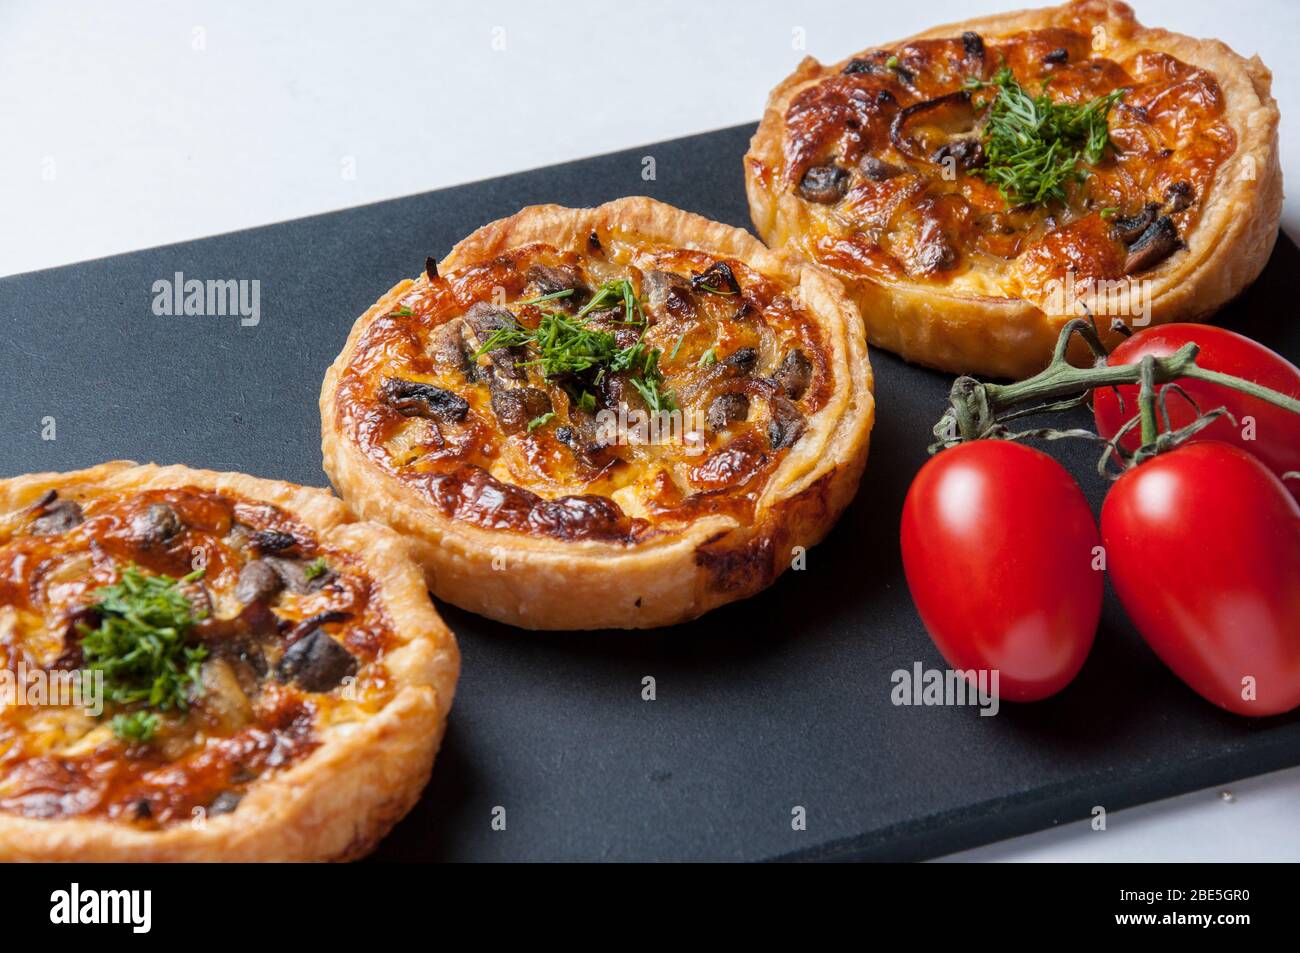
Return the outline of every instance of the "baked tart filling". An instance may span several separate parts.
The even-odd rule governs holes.
[[[748,235],[644,199],[628,199],[593,210],[531,209],[477,232],[440,264],[429,261],[421,278],[398,286],[358,322],[321,395],[326,466],[342,495],[362,513],[432,543],[423,556],[434,593],[482,609],[484,598],[449,584],[448,570],[466,573],[464,562],[438,570],[447,534],[481,531],[475,543],[517,554],[598,546],[607,557],[668,545],[710,520],[723,535],[762,526],[787,481],[807,476],[845,414],[860,422],[870,412],[869,373],[856,322],[829,278],[770,254]],[[612,625],[659,619],[633,591]],[[548,627],[547,612],[525,615],[514,607],[487,612],[528,625]],[[522,584],[522,573],[497,565],[479,584],[489,591],[504,573]],[[754,570],[765,585],[779,570],[771,553]]]
[[[8,696],[0,710],[0,854],[17,849],[10,824],[104,823],[146,845],[150,834],[176,843],[177,857],[220,857],[220,849],[184,841],[228,816],[253,828],[272,810],[288,817],[309,786],[287,778],[310,771],[345,787],[348,772],[367,768],[339,762],[347,741],[416,700],[423,711],[410,767],[413,795],[426,777],[454,680],[454,645],[436,617],[399,542],[385,529],[356,523],[329,494],[235,475],[112,464],[79,474],[26,477],[0,483],[6,508],[0,516],[0,667]],[[328,857],[340,852],[327,836],[319,845],[293,831],[293,850],[266,839],[271,856]],[[368,826],[364,802],[338,818],[354,853],[364,845],[351,840]],[[265,791],[283,777],[284,791]],[[113,846],[99,834],[94,847]],[[382,762],[382,745],[369,754]]]
[[[791,246],[848,282],[863,311],[870,339],[909,358],[957,372],[978,370],[1019,376],[1044,364],[1060,322],[1092,311],[1104,330],[1115,316],[1131,324],[1196,318],[1226,302],[1258,273],[1275,236],[1281,193],[1276,151],[1277,113],[1263,64],[1242,59],[1221,44],[1142,27],[1122,2],[1081,0],[1061,7],[984,18],[873,48],[831,67],[809,59],[775,91],[745,163],[754,224],[770,244]]]
[[[1182,238],[1196,222],[1215,176],[1236,147],[1236,136],[1224,117],[1224,98],[1213,74],[1153,49],[1099,52],[1083,24],[1074,29],[1053,27],[986,39],[972,30],[951,38],[914,40],[890,49],[870,50],[794,98],[785,115],[786,163],[780,174],[783,185],[808,204],[816,226],[805,239],[817,262],[850,272],[950,284],[976,291],[1030,298],[1044,295],[1046,282],[1072,268],[1080,279],[1140,274],[1183,249]]]
[[[631,544],[680,527],[702,513],[730,512],[748,520],[769,479],[835,386],[822,333],[781,284],[733,258],[639,242],[636,236],[593,231],[582,253],[536,242],[417,284],[368,327],[340,381],[338,404],[347,434],[382,468],[414,488],[443,515],[485,527],[570,540],[588,539]]]

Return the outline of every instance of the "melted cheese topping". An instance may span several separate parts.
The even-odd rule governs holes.
[[[382,661],[392,630],[363,570],[352,555],[319,545],[310,531],[275,507],[194,488],[180,488],[79,500],[51,495],[34,507],[0,517],[0,664],[16,691],[0,709],[0,810],[36,818],[103,817],[149,829],[191,820],[197,808],[212,814],[229,812],[257,780],[301,760],[319,745],[324,729],[363,719],[383,706],[392,693]],[[111,716],[142,708],[104,701],[102,715],[91,714],[92,698],[53,697],[49,686],[81,671],[83,629],[99,626],[97,589],[116,583],[129,565],[148,575],[187,576],[197,564],[206,567],[200,580],[179,583],[197,618],[189,640],[207,651],[189,711],[160,711],[157,733],[147,744],[118,739],[111,727]],[[308,663],[288,656],[295,643],[328,638]],[[253,562],[277,569],[249,600]]]
[[[736,260],[722,260],[698,251],[650,245],[631,235],[593,233],[579,252],[533,243],[486,262],[416,283],[393,310],[366,328],[340,380],[336,406],[345,432],[380,468],[420,490],[443,515],[488,527],[564,539],[591,539],[630,543],[709,514],[726,513],[747,519],[772,474],[835,387],[820,328],[794,299],[794,290]],[[582,370],[560,370],[542,365],[537,343],[487,349],[494,331],[506,327],[527,335],[555,312],[568,324],[612,337],[614,347],[642,358],[628,369],[601,363]],[[626,281],[636,302],[630,315],[621,296],[589,308],[603,286]],[[654,379],[661,399],[657,412],[644,386]],[[646,370],[646,355],[662,378]]]
[[[1081,22],[1074,28],[1050,28],[989,40],[971,32],[955,38],[917,40],[895,49],[870,51],[795,95],[785,115],[784,164],[779,171],[756,167],[760,180],[797,196],[811,216],[811,231],[796,237],[811,257],[844,277],[938,284],[960,293],[1042,300],[1049,284],[1073,270],[1076,280],[1117,278],[1151,268],[1160,260],[1130,255],[1143,222],[1167,215],[1179,236],[1186,236],[1195,224],[1217,171],[1236,148],[1236,138],[1224,114],[1224,98],[1214,76],[1162,52],[1138,49],[1117,60],[1092,50],[1090,24]],[[987,80],[1004,64],[1029,94],[1038,95],[1044,81],[1054,102],[1082,103],[1119,89],[1128,90],[1109,114],[1111,146],[1083,182],[1070,185],[1067,203],[1011,208],[997,188],[974,174],[983,156],[974,152],[995,88],[963,92],[968,78]]]

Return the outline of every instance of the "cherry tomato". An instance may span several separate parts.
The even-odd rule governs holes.
[[[1252,455],[1222,442],[1191,443],[1156,457],[1124,473],[1111,488],[1103,506],[1101,524],[1110,578],[1132,621],[1158,656],[1190,687],[1213,703],[1238,714],[1263,715],[1286,712],[1300,704],[1300,506],[1274,474]]]
[[[900,535],[906,579],[922,620],[943,657],[953,669],[999,671],[999,697],[1014,701],[1034,701],[1057,693],[1076,676],[1090,650],[1098,624],[1103,590],[1103,572],[1093,568],[1100,542],[1096,523],[1080,488],[1062,466],[1046,454],[1018,443],[983,439],[943,451],[929,461],[916,476],[905,501]]]
[[[1300,399],[1300,369],[1259,343],[1227,329],[1198,324],[1172,324],[1142,329],[1111,352],[1108,363],[1113,365],[1137,363],[1144,355],[1169,356],[1191,340],[1202,346],[1197,358],[1198,366],[1239,377]],[[1221,385],[1184,379],[1178,382],[1205,412],[1225,406],[1238,423],[1222,417],[1197,435],[1196,440],[1216,440],[1236,445],[1260,458],[1278,477],[1289,471],[1300,471],[1300,415]],[[1137,385],[1095,390],[1094,411],[1098,432],[1109,440],[1137,411]],[[1172,391],[1166,399],[1172,425],[1176,428],[1191,422],[1197,415],[1192,405]],[[1131,451],[1140,444],[1140,431],[1135,427],[1122,442]],[[1300,500],[1300,480],[1287,481],[1288,489]],[[1123,398],[1122,411],[1116,389]]]

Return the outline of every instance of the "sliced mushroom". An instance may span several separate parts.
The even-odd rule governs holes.
[[[799,348],[794,348],[785,355],[773,376],[783,394],[795,401],[804,395],[811,381],[812,373],[812,364]]]
[[[647,272],[643,277],[642,288],[642,297],[644,306],[651,311],[657,313],[665,311],[671,316],[679,318],[689,318],[695,315],[695,297],[689,280],[682,276],[674,273],[656,270]]]
[[[261,561],[270,565],[290,591],[300,595],[318,591],[334,578],[334,573],[330,570],[309,576],[307,561],[278,557],[267,557]]]
[[[207,816],[213,817],[234,812],[242,800],[242,795],[236,792],[224,791],[217,795],[209,804],[207,808]]]
[[[896,114],[890,128],[891,143],[902,153],[916,160],[931,160],[940,146],[951,139],[966,137],[973,131],[977,115],[971,103],[971,93],[966,90],[962,90],[908,106]]]
[[[70,530],[84,521],[84,514],[79,504],[75,501],[58,499],[56,491],[50,491],[34,509],[41,514],[31,524],[30,531],[35,535],[43,536],[58,535]]]
[[[1132,274],[1148,270],[1158,264],[1182,246],[1176,227],[1169,216],[1163,216],[1155,220],[1130,247],[1124,266],[1126,274]]]
[[[984,164],[985,156],[982,145],[977,138],[961,138],[952,140],[939,147],[930,159],[937,164],[942,165],[949,159],[953,160],[955,167],[964,172]]]
[[[1144,208],[1134,215],[1116,219],[1112,227],[1112,233],[1116,239],[1127,244],[1134,242],[1147,230],[1157,217],[1159,205],[1155,203],[1148,203]]]
[[[357,661],[342,645],[318,626],[291,644],[276,666],[276,677],[283,682],[292,682],[309,692],[326,692],[336,687],[347,677],[357,672]]]
[[[867,179],[877,182],[886,180],[894,177],[906,171],[900,167],[884,161],[874,156],[867,155],[859,162],[859,167]]]
[[[574,426],[558,427],[555,432],[556,438],[571,449],[576,460],[585,467],[598,470],[608,462],[609,456],[608,452],[607,435],[597,424],[593,416],[587,413],[573,411]]]
[[[557,294],[566,291],[572,291],[572,294],[563,299],[556,299],[552,304],[566,306],[584,304],[591,294],[581,280],[576,269],[570,266],[550,266],[537,264],[530,267],[527,274],[528,279],[541,295]]]
[[[842,74],[849,75],[862,73],[869,74],[883,72],[883,66],[869,59],[859,58],[854,58],[841,70]]]
[[[738,376],[747,376],[752,373],[756,366],[758,354],[754,347],[742,347],[733,352],[721,361],[724,367]]]
[[[1050,65],[1060,65],[1068,62],[1069,54],[1067,48],[1056,48],[1042,57],[1042,63]]]
[[[1172,214],[1182,211],[1192,203],[1194,196],[1194,190],[1190,183],[1183,181],[1179,181],[1168,186],[1165,191],[1166,206],[1164,210],[1166,214]]]
[[[726,262],[718,261],[703,272],[692,276],[691,283],[692,288],[699,291],[722,294],[739,294],[741,289],[732,269]]]
[[[966,68],[971,74],[982,77],[985,63],[985,44],[979,33],[972,31],[964,31],[961,37]]]
[[[465,322],[473,332],[481,348],[497,330],[519,328],[510,311],[482,302],[477,302],[465,313]],[[527,359],[523,347],[496,347],[486,353],[498,374],[506,378],[518,380],[524,377],[523,370],[516,365]]]
[[[425,265],[425,272],[427,279],[431,282],[438,278],[438,272],[436,260],[431,256],[426,256]]]
[[[130,522],[131,536],[147,545],[163,545],[185,530],[185,525],[173,508],[165,504],[156,503],[150,505],[142,512],[134,514]]]
[[[706,416],[708,426],[715,431],[722,430],[731,424],[747,419],[749,411],[749,398],[746,394],[739,392],[725,392],[714,398],[709,407]]]
[[[380,396],[383,401],[403,415],[410,417],[421,417],[447,423],[453,423],[463,421],[469,410],[468,402],[460,396],[429,384],[396,378],[387,378],[381,389]]]
[[[260,553],[267,554],[278,553],[296,546],[298,541],[292,534],[275,530],[258,530],[252,534],[251,543]]]
[[[477,365],[472,358],[474,350],[465,340],[466,323],[460,319],[454,319],[437,326],[429,334],[427,350],[436,367],[460,373],[468,383],[476,383],[480,378]]]
[[[269,602],[283,589],[285,582],[273,565],[264,560],[254,560],[245,564],[240,571],[235,589],[235,598],[245,605],[256,602],[261,603]]]
[[[810,167],[804,174],[798,186],[798,191],[803,198],[809,201],[822,204],[831,204],[839,201],[847,191],[850,175],[843,169],[833,164]]]
[[[781,450],[793,445],[802,435],[806,428],[806,421],[803,415],[792,401],[779,395],[769,398],[770,419],[767,427],[770,446],[773,451]]]
[[[491,401],[492,409],[504,432],[512,435],[525,431],[531,421],[553,411],[552,401],[546,392],[534,387],[520,387],[516,388],[497,388],[492,390]]]

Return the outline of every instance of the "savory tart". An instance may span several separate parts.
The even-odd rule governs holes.
[[[1217,40],[1200,40],[1137,24],[1129,7],[1113,0],[1079,0],[1059,7],[1000,15],[937,28],[826,67],[809,57],[773,93],[744,163],[752,220],[766,242],[798,252],[841,278],[863,313],[869,341],[913,361],[946,370],[1021,378],[1045,366],[1063,321],[1091,310],[1104,330],[1115,317],[1133,324],[1201,319],[1226,303],[1259,275],[1275,241],[1283,198],[1277,146],[1278,109],[1270,93],[1271,75],[1257,57],[1246,60]]]
[[[324,465],[340,494],[356,511],[409,535],[435,595],[472,611],[530,629],[646,627],[678,622],[762,589],[827,532],[855,490],[865,461],[873,415],[872,381],[860,319],[838,283],[819,269],[766,249],[749,234],[645,198],[627,198],[588,210],[537,205],[479,229],[416,279],[399,282],[356,322],[344,349],[326,375],[321,396]]]
[[[437,615],[403,541],[387,528],[359,521],[330,493],[243,475],[115,462],[76,472],[39,474],[0,481],[0,664],[9,696],[0,705],[0,859],[105,861],[308,860],[345,859],[363,855],[411,808],[428,778],[458,678],[456,641]]]

